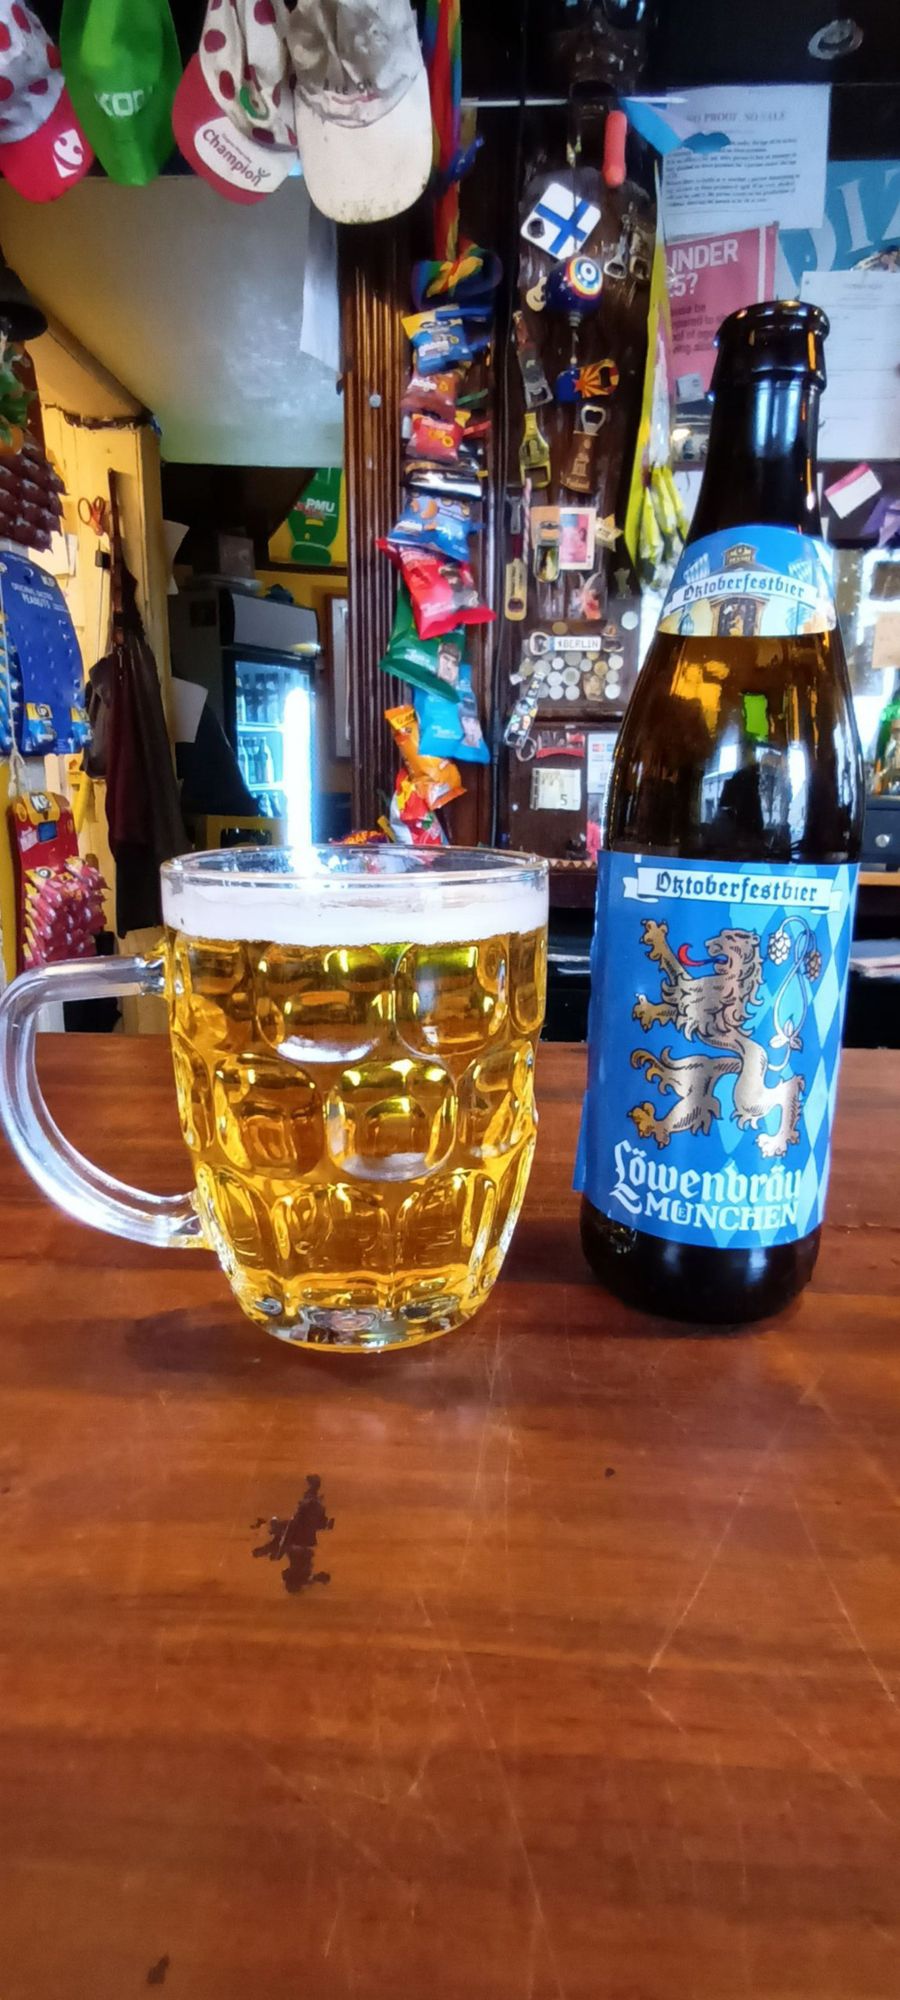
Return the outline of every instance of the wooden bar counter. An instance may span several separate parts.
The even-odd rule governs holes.
[[[749,1332],[712,1336],[639,1318],[604,1297],[582,1265],[571,1179],[584,1051],[546,1045],[539,1064],[542,1134],[528,1203],[495,1299],[471,1328],[404,1357],[352,1358],[294,1352],[243,1323],[211,1258],[150,1252],[79,1228],[48,1207],[0,1148],[0,1522],[0,1997],[4,2000],[119,2000],[161,1986],[172,2000],[897,2000],[900,1975],[900,1054],[850,1052],[845,1060],[828,1225],[815,1284],[790,1312]],[[52,1107],[68,1135],[121,1177],[173,1190],[186,1180],[163,1041],[44,1037],[40,1064]]]

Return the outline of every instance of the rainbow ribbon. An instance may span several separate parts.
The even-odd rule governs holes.
[[[452,263],[457,259],[459,236],[459,183],[452,170],[459,160],[461,145],[461,25],[460,0],[427,0],[424,27],[424,52],[429,84],[432,111],[434,172],[437,191],[433,204],[434,256],[439,263]]]

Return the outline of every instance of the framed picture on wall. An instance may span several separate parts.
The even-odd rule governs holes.
[[[325,601],[326,645],[331,685],[333,755],[337,758],[348,758],[350,754],[349,703],[349,683],[347,653],[347,627],[348,605],[346,597],[329,596]]]

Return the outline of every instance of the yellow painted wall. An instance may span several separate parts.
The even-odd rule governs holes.
[[[78,518],[78,500],[108,495],[110,472],[115,473],[126,562],[137,579],[139,607],[160,674],[164,702],[167,707],[170,676],[166,587],[168,574],[163,534],[159,443],[156,434],[144,423],[138,427],[93,429],[70,423],[59,411],[49,406],[44,413],[45,444],[61,470],[67,489],[63,505],[63,528],[78,539],[77,574],[72,578],[60,577],[81,647],[85,672],[108,650],[110,574],[96,565],[95,555],[105,544]]]
[[[329,597],[347,595],[347,572],[294,570],[258,570],[256,574],[265,589],[277,585],[288,590],[297,605],[312,609],[317,616],[320,643],[325,644],[325,605]],[[316,786],[320,792],[349,792],[351,788],[351,760],[335,758],[331,752],[334,739],[333,694],[327,664],[317,674]]]
[[[92,358],[49,334],[36,344],[34,357],[41,400],[46,446],[65,482],[62,528],[78,537],[76,575],[59,577],[79,640],[85,673],[108,648],[110,573],[96,566],[95,554],[104,545],[78,517],[78,498],[107,497],[109,471],[116,473],[125,558],[137,581],[139,606],[159,670],[164,706],[169,709],[170,672],[166,591],[168,572],[162,521],[159,438],[144,422],[133,423],[139,406],[100,369],[95,380]],[[4,818],[9,788],[8,767],[0,772],[0,920],[3,932],[3,960],[8,978],[15,970],[15,872]],[[108,844],[103,784],[93,785],[79,842],[82,854],[93,852],[108,884],[107,921],[114,930],[114,864]],[[94,409],[100,384],[104,412],[124,420],[123,427],[90,428],[68,420],[83,388],[84,408]],[[70,790],[81,759],[44,759],[46,784],[50,790]],[[120,942],[122,952],[146,948],[155,934],[141,933]],[[124,1003],[132,1016],[127,1025],[137,1026],[134,1003]],[[150,1025],[150,1009],[145,1009],[139,1025]]]

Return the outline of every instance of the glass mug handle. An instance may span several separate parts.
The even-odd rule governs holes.
[[[71,1146],[57,1126],[41,1092],[36,1070],[35,1051],[38,1012],[45,1003],[127,995],[162,995],[166,978],[162,961],[111,957],[86,963],[68,961],[19,974],[0,998],[0,1121],[22,1166],[50,1200],[78,1221],[134,1241],[169,1248],[208,1248],[192,1194],[157,1196],[131,1187],[102,1171]]]

